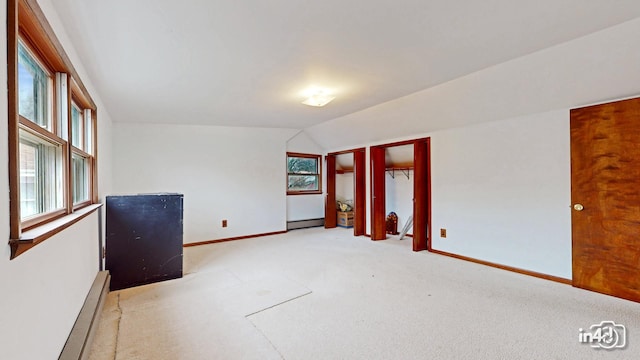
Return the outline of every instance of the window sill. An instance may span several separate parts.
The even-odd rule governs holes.
[[[20,239],[10,239],[9,243],[11,247],[11,259],[13,259],[40,243],[66,229],[94,212],[102,206],[100,203],[87,206],[59,219],[31,229],[22,233]]]
[[[287,195],[321,195],[322,193],[322,191],[300,191],[296,192],[287,192]]]

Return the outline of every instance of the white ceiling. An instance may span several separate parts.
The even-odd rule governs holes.
[[[110,0],[54,0],[54,4],[91,78],[114,121],[272,127],[304,128],[376,105],[456,78],[487,67],[603,29],[640,16],[640,0],[552,0],[522,1],[514,0],[456,1],[447,0],[345,1],[272,0],[268,1],[194,0]],[[311,84],[333,89],[337,98],[323,109],[301,105],[301,92]]]

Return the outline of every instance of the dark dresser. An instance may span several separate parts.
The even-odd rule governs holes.
[[[170,193],[106,196],[106,269],[110,271],[111,277],[111,290],[117,290],[182,277],[183,271],[183,195]]]

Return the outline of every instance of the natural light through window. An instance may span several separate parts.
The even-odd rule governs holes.
[[[98,208],[96,169],[97,163],[96,105],[75,70],[63,48],[38,6],[37,1],[18,0],[7,2],[7,68],[8,124],[9,216],[9,243],[13,259],[92,213]]]
[[[62,165],[62,149],[60,145],[54,144],[24,130],[20,130],[20,206],[22,219],[63,208]]]
[[[304,194],[316,194],[321,192],[321,155],[305,154],[287,153],[287,192],[289,195]]]
[[[72,103],[71,123],[72,145],[76,147],[81,149],[82,145],[81,140],[83,136],[82,126],[83,122],[83,115],[81,111],[78,106],[74,103]]]
[[[89,200],[89,184],[88,159],[74,153],[72,156],[73,196],[73,203],[75,204],[83,202]]]
[[[52,78],[35,59],[21,42],[19,42],[18,49],[18,68],[19,90],[19,114],[29,120],[45,128],[50,128],[48,105],[49,101],[49,85]]]

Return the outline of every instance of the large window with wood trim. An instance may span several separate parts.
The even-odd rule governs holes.
[[[9,0],[8,4],[7,33],[8,58],[9,142],[10,202],[10,241],[13,258],[72,223],[78,216],[68,217],[97,201],[96,174],[96,107],[77,74],[35,0]]]
[[[287,195],[318,194],[322,193],[321,155],[294,153],[287,153]]]
[[[63,149],[64,141],[55,134],[53,130],[52,105],[53,91],[51,91],[53,81],[51,72],[26,44],[21,38],[18,43],[18,104],[19,110],[19,148],[20,206],[22,222],[28,222],[36,219],[44,214],[54,213],[58,210],[63,210]]]

